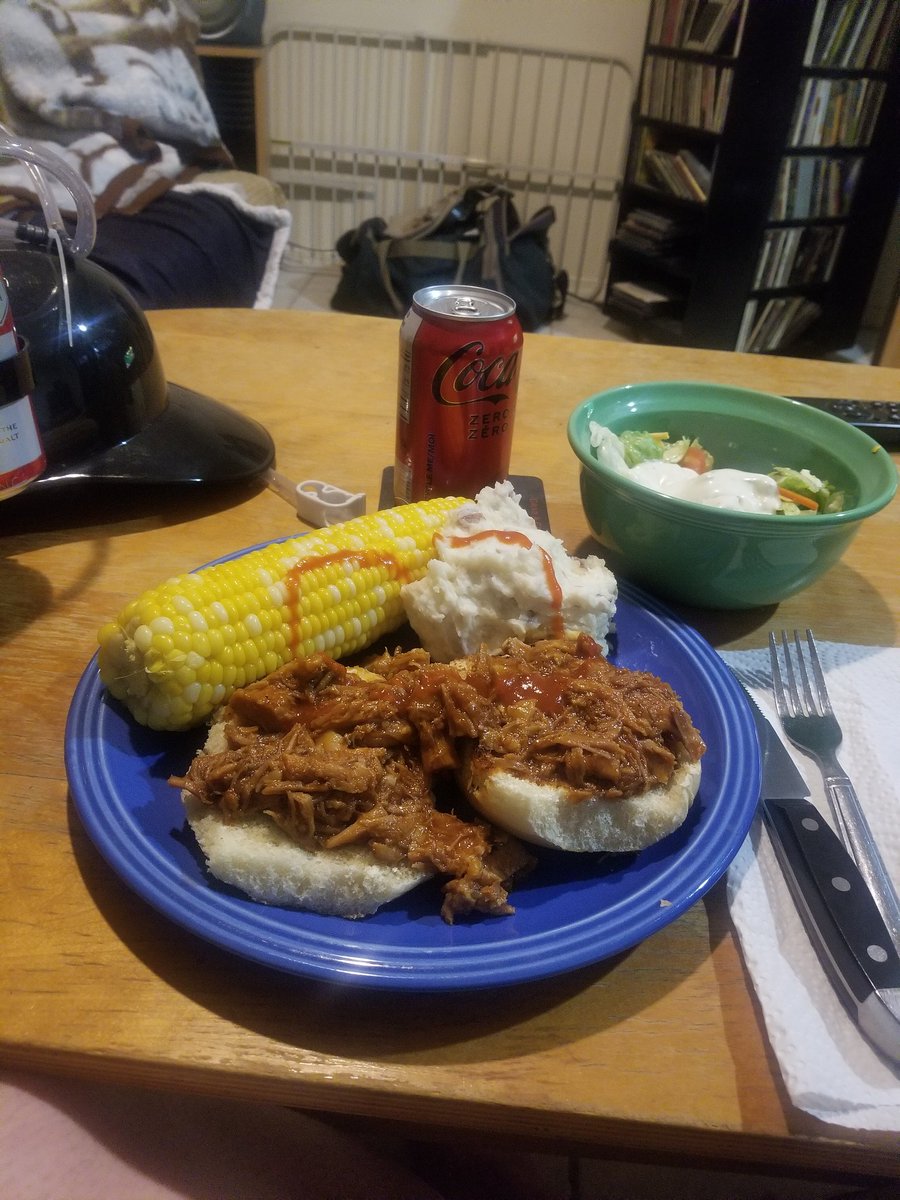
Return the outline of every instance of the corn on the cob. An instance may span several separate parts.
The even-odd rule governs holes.
[[[299,538],[270,545],[237,558],[173,578],[144,593],[99,631],[99,676],[110,692],[127,706],[138,721],[155,729],[181,730],[201,722],[236,689],[259,679],[293,658],[324,651],[338,659],[360,650],[404,622],[400,587],[421,577],[433,553],[433,533],[461,499],[441,498],[381,511]]]

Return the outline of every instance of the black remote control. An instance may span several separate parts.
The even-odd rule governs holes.
[[[900,402],[871,402],[863,400],[843,399],[836,399],[824,397],[790,397],[839,417],[858,427],[886,448],[893,449],[900,446]]]

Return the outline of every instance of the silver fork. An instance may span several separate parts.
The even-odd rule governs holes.
[[[805,635],[809,661],[808,669],[800,634],[794,630],[793,651],[785,631],[780,636],[784,668],[779,661],[779,646],[774,634],[768,635],[775,703],[783,729],[791,742],[816,761],[822,774],[830,807],[839,833],[854,858],[889,929],[896,945],[900,948],[900,901],[878,849],[853,785],[836,757],[836,750],[842,741],[842,731],[833,711],[812,632],[807,628]]]

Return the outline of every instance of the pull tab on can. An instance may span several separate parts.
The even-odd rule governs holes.
[[[19,493],[45,470],[46,462],[30,396],[34,386],[28,353],[16,334],[7,290],[0,267],[0,501]]]

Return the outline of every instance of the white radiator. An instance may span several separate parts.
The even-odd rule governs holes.
[[[413,214],[470,178],[488,175],[512,188],[522,221],[544,204],[554,205],[557,219],[550,236],[554,261],[569,272],[571,292],[594,297],[602,286],[608,240],[622,176],[634,81],[628,64],[596,53],[573,53],[414,34],[361,32],[307,27],[280,27],[271,32],[268,43],[270,172],[285,192],[292,212],[294,249],[312,269],[338,261],[333,246],[340,235],[369,217]]]

